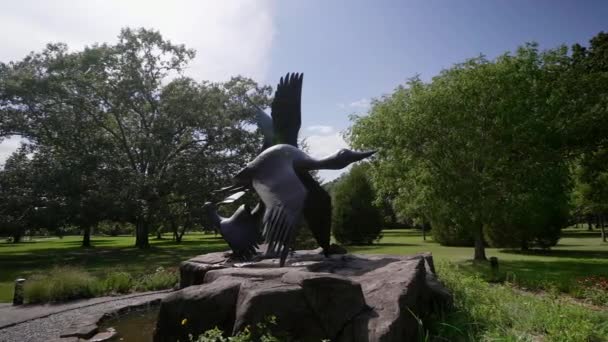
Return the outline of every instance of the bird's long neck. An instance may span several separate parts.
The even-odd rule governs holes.
[[[342,169],[345,165],[341,165],[334,154],[321,158],[314,158],[310,157],[302,161],[301,168],[307,170],[315,170],[326,169],[335,170]]]

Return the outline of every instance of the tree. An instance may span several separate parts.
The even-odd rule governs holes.
[[[596,227],[600,228],[602,241],[606,242],[608,238],[606,234],[605,227],[608,223],[608,149],[600,149],[598,150],[584,154],[574,169],[575,186],[573,193],[573,204],[577,211],[582,215],[586,216],[590,219],[594,217],[597,223]]]
[[[528,44],[518,49],[515,54],[505,54],[492,61],[480,56],[443,71],[428,84],[416,78],[396,89],[394,93],[375,102],[368,117],[355,117],[350,138],[355,147],[379,149],[377,161],[372,168],[372,177],[381,197],[396,194],[395,207],[404,214],[432,224],[433,232],[442,227],[458,227],[467,231],[473,236],[475,248],[474,260],[486,260],[484,230],[501,228],[496,226],[496,217],[506,217],[510,228],[515,224],[509,204],[526,194],[536,194],[535,186],[529,178],[537,179],[548,169],[560,175],[567,166],[563,158],[563,141],[559,128],[564,121],[558,116],[564,103],[563,76],[569,64],[566,48],[561,48],[540,53],[535,44]]]
[[[0,173],[0,196],[2,200],[0,203],[0,233],[5,236],[10,236],[15,244],[20,242],[26,230],[31,228],[31,219],[36,208],[37,198],[35,191],[32,186],[32,175],[30,167],[30,162],[27,156],[27,152],[23,147],[10,156],[6,161],[4,168]]]
[[[600,32],[590,40],[589,47],[584,47],[578,44],[573,45],[572,63],[570,69],[570,79],[573,84],[570,95],[571,99],[569,109],[575,113],[579,119],[572,127],[571,139],[575,147],[576,159],[574,169],[575,188],[572,196],[576,215],[586,217],[590,229],[593,220],[601,230],[603,242],[607,240],[605,229],[608,213],[608,47],[608,33]]]
[[[375,196],[374,190],[368,178],[365,164],[354,165],[347,175],[342,177],[340,181],[334,185],[332,192],[332,203],[333,207],[332,218],[333,235],[340,243],[347,244],[370,244],[379,238],[382,227],[382,218],[379,209],[374,206]]]
[[[50,44],[42,53],[32,54],[21,61],[2,65],[0,71],[0,116],[16,118],[2,128],[2,135],[21,134],[37,145],[61,152],[62,160],[70,162],[70,169],[78,174],[72,198],[79,204],[72,206],[82,213],[83,202],[92,198],[77,198],[79,194],[91,192],[99,194],[109,190],[107,184],[115,187],[110,193],[119,200],[125,220],[134,223],[136,230],[136,247],[147,248],[150,228],[159,220],[158,213],[168,198],[186,201],[206,195],[212,189],[204,188],[214,181],[213,187],[244,165],[253,155],[260,144],[259,136],[245,128],[253,113],[242,97],[248,91],[259,104],[267,103],[270,87],[257,87],[254,81],[237,77],[225,83],[198,83],[181,75],[182,70],[194,56],[194,51],[167,41],[157,31],[123,29],[114,45],[96,44],[79,52],[69,52],[64,44]],[[89,181],[101,171],[113,175],[99,186]]]

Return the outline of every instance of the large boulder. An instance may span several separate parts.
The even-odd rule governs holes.
[[[234,334],[271,316],[277,317],[277,329],[298,341],[319,341],[324,338],[333,341],[359,341],[363,342],[386,341],[418,341],[418,319],[425,319],[435,312],[451,305],[451,295],[437,279],[431,254],[427,253],[409,256],[367,255],[333,255],[327,258],[314,251],[299,251],[290,257],[285,267],[279,267],[277,259],[268,259],[250,263],[238,263],[231,261],[227,253],[212,253],[183,262],[181,270],[183,288],[164,299],[161,306],[154,340],[160,342],[182,340],[189,334],[197,335],[203,331],[217,327]]]

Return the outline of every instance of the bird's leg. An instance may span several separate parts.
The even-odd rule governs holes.
[[[284,267],[285,263],[287,257],[289,252],[289,248],[285,246],[281,251],[280,258],[280,267]]]

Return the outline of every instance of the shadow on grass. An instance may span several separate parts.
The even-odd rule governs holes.
[[[392,230],[383,230],[382,233],[383,237],[421,237],[421,234],[419,230],[415,230],[396,229]]]
[[[562,231],[562,237],[583,238],[601,238],[601,233],[598,229],[593,231]]]
[[[499,260],[499,268],[498,279],[502,281],[506,280],[531,289],[547,289],[547,287],[556,287],[565,292],[570,292],[578,279],[592,275],[604,276],[608,276],[608,268],[605,263],[597,262],[590,260],[583,261],[579,260],[563,260],[557,259],[552,261],[547,262],[536,260]],[[488,262],[481,262],[467,261],[460,263],[461,269],[467,273],[479,275],[486,280],[491,280],[493,276]]]
[[[562,250],[558,249],[548,250],[530,250],[526,251],[507,249],[501,250],[502,253],[513,254],[526,255],[541,256],[561,258],[589,259],[592,258],[601,258],[608,259],[608,250],[604,251],[592,250]],[[554,263],[554,260],[549,262]]]
[[[207,238],[194,240],[186,240],[179,244],[170,240],[153,242],[149,249],[139,249],[132,246],[105,246],[104,240],[93,241],[94,248],[82,248],[74,241],[66,241],[65,244],[69,247],[46,248],[29,251],[0,252],[0,263],[2,271],[0,275],[0,282],[13,281],[16,276],[49,271],[55,266],[76,266],[85,268],[95,273],[117,270],[132,272],[146,272],[159,266],[168,267],[177,267],[181,261],[200,254],[227,250],[227,246],[221,239]]]

